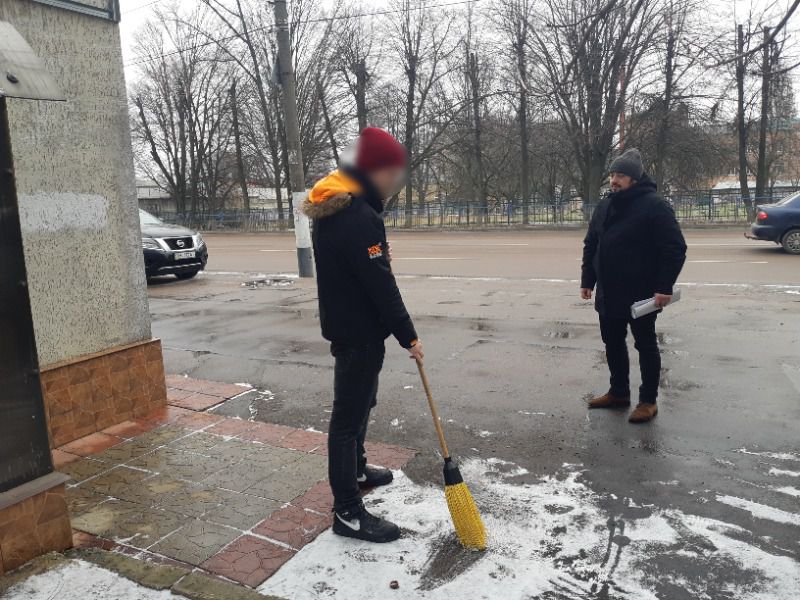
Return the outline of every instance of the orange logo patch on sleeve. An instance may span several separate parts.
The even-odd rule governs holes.
[[[383,250],[381,244],[375,244],[375,245],[368,247],[367,251],[370,259],[378,258],[383,256]]]

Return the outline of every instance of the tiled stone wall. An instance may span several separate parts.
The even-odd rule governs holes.
[[[126,93],[118,25],[110,21],[28,0],[0,0],[0,19],[11,23],[39,55],[66,95],[67,102],[42,102],[14,99],[8,101],[29,288],[40,363],[47,365],[150,338],[151,334],[136,197]]]
[[[64,484],[62,483],[51,489],[39,493],[17,503],[0,510],[0,575],[15,569],[35,557],[50,551],[62,551],[72,546],[72,532],[66,502]]]
[[[119,423],[143,416],[166,405],[166,391],[162,352],[160,340],[152,340],[119,348],[112,351],[49,367],[43,370],[41,379],[50,435],[51,447],[58,447],[77,439]]]

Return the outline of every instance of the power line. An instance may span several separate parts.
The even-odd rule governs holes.
[[[154,0],[142,5],[121,12],[120,15],[124,15],[140,10],[161,2],[161,0]]]
[[[432,5],[422,5],[399,9],[390,9],[379,11],[322,17],[300,21],[297,25],[329,22],[368,17],[385,16],[385,15],[429,9],[444,8],[453,6],[478,3],[482,0],[458,0]],[[193,45],[179,48],[170,52],[140,59],[125,63],[124,67],[136,66],[192,50],[234,39],[239,38],[239,33],[211,40]],[[274,31],[274,25],[265,25],[249,29],[250,33],[265,31],[270,32]],[[149,4],[155,4],[161,0],[154,0]],[[150,5],[144,5],[140,9]]]

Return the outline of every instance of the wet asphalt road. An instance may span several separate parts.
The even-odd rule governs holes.
[[[586,411],[585,399],[606,390],[607,374],[594,310],[577,296],[581,233],[545,232],[392,234],[398,280],[426,347],[426,363],[455,455],[503,458],[531,471],[519,481],[532,482],[545,475],[562,475],[566,465],[580,465],[585,483],[603,496],[610,518],[635,519],[661,508],[712,518],[731,525],[731,536],[775,556],[790,557],[800,565],[800,439],[800,258],[785,255],[773,245],[744,241],[740,231],[688,231],[689,260],[680,281],[686,296],[658,319],[663,357],[661,412],[653,423],[641,427],[628,424],[625,412]],[[326,343],[319,338],[314,281],[304,280],[252,288],[241,285],[255,273],[291,272],[295,267],[291,236],[207,235],[211,257],[208,272],[189,282],[161,281],[150,285],[154,335],[163,339],[167,371],[234,383],[247,382],[271,393],[251,405],[229,405],[225,410],[244,416],[324,431],[330,408],[332,364]],[[391,339],[371,438],[414,447],[422,451],[407,470],[414,480],[440,481],[436,441],[414,365]],[[735,565],[686,565],[676,556],[657,558],[651,569],[673,571],[693,582],[711,577],[707,598],[728,598],[725,582],[749,576]],[[638,382],[635,355],[632,351],[632,384]],[[682,599],[674,590],[659,597]]]

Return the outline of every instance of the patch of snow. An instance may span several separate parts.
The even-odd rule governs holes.
[[[795,461],[800,461],[800,455],[788,452],[759,452],[747,450],[746,448],[740,448],[736,450],[736,452],[749,455],[766,457],[778,460]]]
[[[309,427],[304,430],[308,432],[319,433],[325,433],[322,431],[318,430],[313,427]]]
[[[402,389],[407,390],[414,389],[414,386],[412,385],[407,385],[402,387],[404,388]]]
[[[130,581],[113,572],[83,561],[71,561],[63,566],[32,576],[8,590],[3,596],[4,600],[58,599],[59,600],[173,600],[184,597],[175,595],[168,591],[155,591]]]
[[[770,468],[769,475],[778,476],[800,477],[800,471],[784,470],[785,469]]]
[[[254,386],[251,385],[251,384],[243,382],[244,383],[235,383],[234,385],[241,387],[249,388],[253,388]]]
[[[482,438],[486,438],[497,434],[495,433],[490,431],[482,430],[484,431],[477,432],[477,435]]]
[[[769,520],[780,523],[790,524],[800,526],[800,514],[794,514],[766,505],[733,496],[725,495],[716,495],[716,501],[744,510],[748,512],[757,518]]]
[[[784,486],[780,487],[775,487],[770,488],[781,493],[800,498],[800,489],[790,486]]]
[[[547,413],[543,412],[534,412],[522,410],[518,410],[518,414],[526,416],[546,416]]]
[[[328,530],[308,545],[257,590],[261,593],[300,600],[382,598],[394,600],[451,600],[458,597],[473,600],[524,600],[536,597],[569,598],[612,597],[618,600],[652,600],[669,597],[670,589],[681,588],[688,597],[707,598],[711,592],[707,573],[719,563],[732,563],[754,575],[746,581],[722,581],[726,597],[754,600],[796,600],[800,595],[796,564],[792,558],[772,555],[729,534],[733,531],[741,534],[741,528],[715,520],[683,514],[675,510],[652,510],[647,517],[628,519],[609,513],[600,506],[603,498],[579,481],[577,472],[542,478],[537,484],[521,485],[506,480],[514,473],[514,465],[503,461],[474,459],[464,461],[460,469],[483,515],[489,538],[486,553],[464,551],[453,537],[452,524],[440,486],[414,484],[402,471],[395,471],[395,484],[374,491],[365,501],[370,509],[395,521],[405,532],[395,544],[375,545],[339,537]],[[691,558],[698,570],[681,575],[666,573],[661,569],[666,562]],[[399,589],[389,590],[391,581],[399,582]]]
[[[401,425],[401,420],[397,418],[390,420],[390,425],[393,427],[400,427]]]

